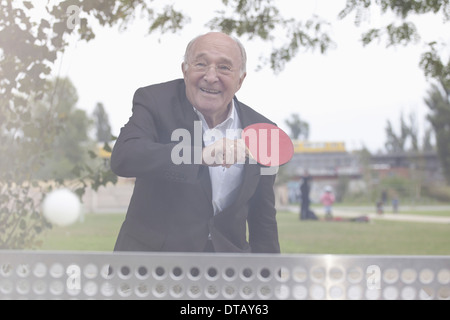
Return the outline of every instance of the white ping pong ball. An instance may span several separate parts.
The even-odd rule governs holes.
[[[46,196],[43,202],[42,207],[44,217],[48,220],[53,224],[60,226],[67,226],[72,224],[77,221],[81,213],[81,204],[79,199],[77,195],[71,191],[67,189],[59,189],[51,192]]]

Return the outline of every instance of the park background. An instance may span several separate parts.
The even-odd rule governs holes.
[[[406,1],[399,5],[394,1],[240,1],[125,1],[45,1],[37,4],[26,1],[1,1],[1,54],[2,88],[1,130],[2,140],[0,218],[0,248],[18,249],[111,251],[125,213],[133,183],[132,179],[119,179],[109,171],[108,157],[116,135],[131,114],[131,101],[134,91],[140,87],[181,77],[181,64],[186,44],[193,37],[209,30],[225,30],[239,36],[249,52],[248,75],[238,98],[276,122],[293,136],[297,152],[290,164],[281,168],[276,187],[282,251],[288,253],[421,254],[450,254],[449,223],[444,219],[437,222],[398,221],[398,217],[423,216],[450,217],[449,160],[449,45],[448,22],[450,14],[448,2]],[[79,222],[69,227],[53,226],[43,218],[40,203],[50,191],[64,186],[77,193],[83,201],[83,214]],[[299,221],[298,187],[306,170],[313,176],[312,208],[320,219],[316,221]],[[323,221],[318,198],[326,185],[332,186],[338,198],[334,215],[339,221]],[[382,215],[377,215],[375,205],[384,190],[401,201],[399,212],[391,213],[388,201]],[[369,217],[365,222],[354,222],[348,218]]]

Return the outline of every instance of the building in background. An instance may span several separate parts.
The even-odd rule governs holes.
[[[394,176],[409,179],[422,179],[424,183],[429,182],[443,182],[443,174],[436,152],[418,153],[380,154],[368,155],[367,159],[362,159],[360,152],[348,152],[344,142],[325,142],[293,141],[295,153],[291,161],[282,168],[282,175],[288,180],[283,187],[278,189],[279,192],[287,192],[286,196],[280,197],[281,201],[298,202],[300,197],[299,188],[303,176],[307,173],[312,177],[311,201],[317,203],[321,194],[326,186],[331,186],[339,201],[342,197],[343,184],[345,184],[345,192],[352,193],[364,193],[370,187],[378,183],[381,179]]]

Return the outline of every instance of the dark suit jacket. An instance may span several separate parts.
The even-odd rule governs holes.
[[[230,207],[213,216],[212,193],[208,167],[196,163],[192,152],[192,164],[174,164],[171,160],[171,151],[179,141],[172,141],[171,136],[174,130],[184,128],[194,135],[194,122],[199,120],[186,96],[184,80],[180,79],[169,82],[141,88],[136,91],[133,101],[133,113],[128,122],[122,129],[114,147],[111,158],[111,168],[117,175],[127,177],[136,177],[135,186],[126,217],[116,242],[115,251],[155,251],[178,252],[203,252],[210,234],[216,252],[241,252],[280,253],[279,247],[273,186],[276,175],[261,175],[259,166],[255,164],[245,164],[243,182],[237,199]],[[271,121],[235,99],[235,104],[243,127],[253,123]],[[246,221],[248,222],[248,239],[247,234]]]

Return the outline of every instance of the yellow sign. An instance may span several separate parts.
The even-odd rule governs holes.
[[[301,141],[295,140],[297,141],[293,141],[294,149],[294,153],[318,153],[339,152],[346,152],[345,146],[345,142],[319,142]]]

